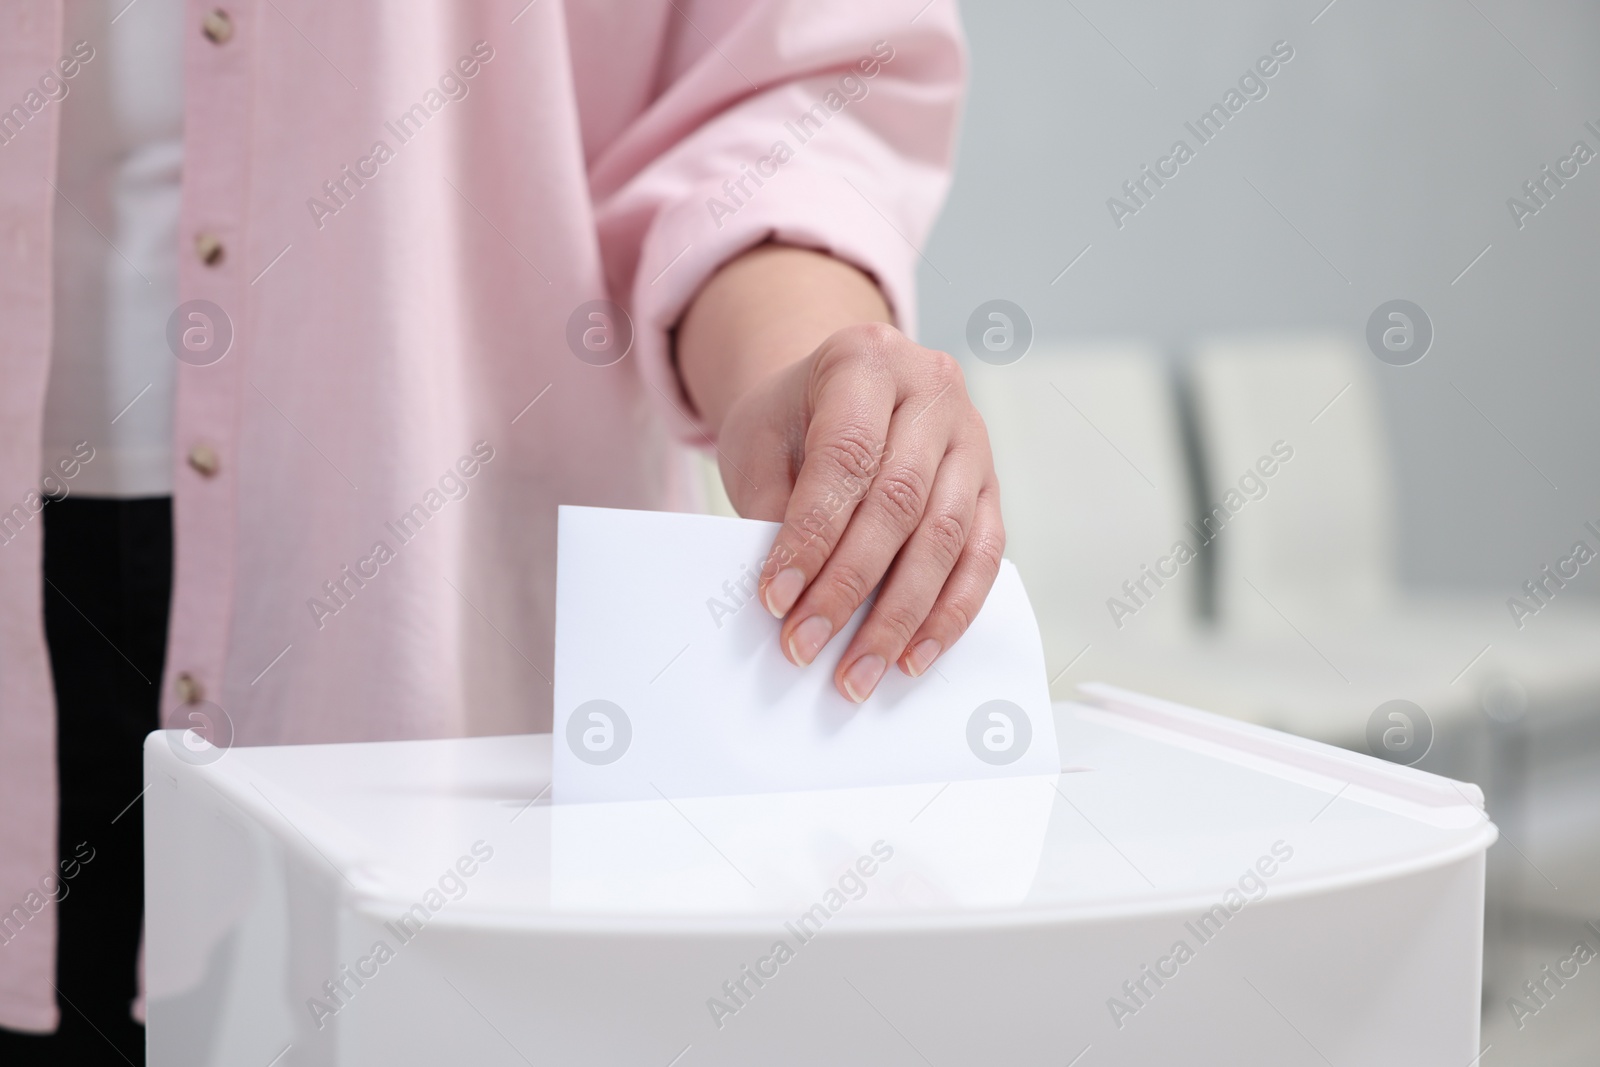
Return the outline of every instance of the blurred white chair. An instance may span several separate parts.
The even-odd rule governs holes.
[[[1157,350],[1138,342],[1108,342],[1067,347],[1037,347],[1018,363],[1002,366],[973,362],[965,366],[968,389],[986,420],[994,453],[1007,532],[1007,555],[1017,565],[1039,620],[1055,697],[1069,697],[1079,681],[1097,680],[1148,688],[1150,676],[1169,658],[1165,650],[1191,633],[1199,580],[1197,560],[1180,564],[1170,555],[1175,542],[1194,539],[1184,528],[1191,507],[1179,422],[1165,364]]]
[[[1373,383],[1348,347],[1330,338],[1216,341],[1201,345],[1193,365],[1193,392],[1206,466],[1208,512],[1223,529],[1218,541],[1219,612],[1231,623],[1279,622],[1276,612],[1243,584],[1246,579],[1270,593],[1280,609],[1309,604],[1320,611],[1373,612],[1388,606],[1395,589],[1393,494],[1390,462]],[[1228,502],[1240,509],[1229,517]]]
[[[1481,686],[1510,677],[1527,689],[1528,706],[1547,713],[1600,706],[1600,614],[1571,598],[1534,618],[1521,634],[1512,625],[1503,597],[1492,595],[1430,595],[1401,592],[1397,579],[1392,463],[1368,356],[1349,342],[1328,338],[1219,339],[1200,346],[1193,367],[1193,392],[1204,447],[1209,496],[1220,502],[1231,488],[1246,502],[1226,520],[1216,543],[1218,638],[1229,650],[1213,663],[1228,666],[1227,676],[1208,679],[1210,706],[1325,740],[1361,746],[1367,719],[1379,703],[1396,698],[1413,700],[1439,725],[1466,715],[1477,721]],[[1278,441],[1294,452],[1268,479],[1261,499],[1249,500],[1239,484]]]

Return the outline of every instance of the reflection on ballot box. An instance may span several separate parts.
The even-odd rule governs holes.
[[[1477,1057],[1485,850],[1495,837],[1475,787],[1107,687],[1087,687],[1085,701],[1055,706],[1061,773],[802,792],[551,805],[550,735],[230,750],[206,760],[156,734],[147,747],[148,1012],[152,1064],[770,1064],[1000,1063],[1011,1065],[1314,1062],[1460,1067]]]

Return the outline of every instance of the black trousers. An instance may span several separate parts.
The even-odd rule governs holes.
[[[119,500],[72,497],[48,503],[44,509],[44,621],[56,694],[60,800],[59,847],[61,859],[79,863],[56,907],[59,933],[56,980],[62,1024],[55,1035],[39,1036],[0,1030],[0,1065],[144,1065],[144,1030],[130,1019],[143,908],[142,742],[157,727],[172,578],[172,524],[170,498]]]

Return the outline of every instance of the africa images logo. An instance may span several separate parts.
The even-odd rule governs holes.
[[[1027,752],[1032,738],[1031,722],[1025,710],[1011,701],[996,699],[981,704],[968,719],[966,727],[967,746],[980,761],[995,766],[1004,766],[1016,762]]]
[[[580,761],[597,766],[607,765],[617,761],[625,754],[631,743],[632,734],[631,721],[623,709],[613,702],[602,699],[594,699],[579,705],[568,718],[565,734],[569,748]]]

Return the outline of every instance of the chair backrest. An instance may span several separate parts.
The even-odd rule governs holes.
[[[1180,429],[1166,366],[1158,351],[1137,341],[1037,347],[1019,362],[1002,367],[973,362],[965,367],[968,387],[987,423],[999,477],[1008,538],[1007,556],[1016,563],[1041,624],[1052,674],[1090,643],[1101,649],[1123,642],[1171,634],[1188,626],[1195,610],[1198,567],[1171,557],[1174,543],[1185,538],[1188,492]],[[1164,578],[1150,576],[1159,564],[1172,573]]]
[[[1396,581],[1391,463],[1369,357],[1346,339],[1319,336],[1214,339],[1197,347],[1191,377],[1207,477],[1207,535],[1215,534],[1217,610],[1224,625],[1266,620],[1281,626],[1279,611],[1292,618],[1287,604],[1318,612],[1375,610],[1392,600]]]

